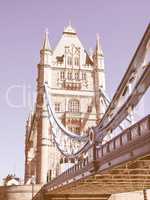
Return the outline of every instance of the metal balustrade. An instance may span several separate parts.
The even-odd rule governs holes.
[[[99,126],[100,128],[107,125],[108,121],[116,114],[114,113],[118,114],[118,108],[120,107],[120,103],[122,105],[127,101],[127,97],[126,97],[123,95],[126,88],[130,88],[132,90],[128,93],[132,93],[133,92],[137,82],[142,76],[143,70],[149,66],[149,64],[148,62],[143,65],[145,58],[146,54],[148,50],[147,46],[150,40],[150,24],[149,24],[141,41],[135,53],[123,78],[120,83],[118,88],[111,102],[102,119],[100,122]],[[129,85],[131,86],[133,87],[129,87]],[[123,98],[123,102],[121,101]]]
[[[70,182],[72,182],[77,179],[79,175],[81,175],[85,171],[89,170],[89,168],[93,162],[93,145],[91,145],[87,151],[87,155],[90,155],[85,158],[80,159],[80,161],[70,168],[58,176],[50,182],[44,186],[45,189],[49,189],[53,190],[55,186],[55,190],[57,188]]]
[[[99,148],[97,150],[97,154],[96,152],[97,158],[98,159],[99,159],[117,150],[130,143],[130,142],[134,142],[140,138],[141,137],[148,133],[149,133],[150,129],[150,115],[147,116],[141,120],[125,130],[119,135],[115,137],[111,140],[103,145]]]
[[[94,143],[87,151],[87,157],[82,159],[72,167],[67,170],[61,174],[49,183],[44,186],[45,189],[49,190],[53,190],[67,184],[75,181],[79,179],[81,179],[82,175],[91,169],[94,165],[94,159],[99,160],[104,159],[106,155],[107,156],[116,151],[120,150],[124,147],[130,143],[134,143],[145,135],[150,134],[150,115],[149,115],[144,118],[130,127],[125,130],[119,135],[114,138],[108,142],[99,147],[98,145]],[[94,154],[94,145],[96,145],[96,151],[94,156]]]

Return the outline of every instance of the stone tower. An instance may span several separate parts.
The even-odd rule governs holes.
[[[86,134],[88,128],[96,124],[100,119],[104,113],[105,107],[103,100],[100,96],[100,89],[104,91],[105,88],[104,57],[98,36],[96,40],[96,47],[93,55],[91,58],[81,43],[74,28],[69,24],[64,30],[60,40],[54,49],[51,48],[48,37],[48,32],[46,31],[42,48],[40,52],[40,62],[38,65],[37,88],[37,92],[36,107],[27,124],[26,138],[25,163],[25,182],[28,182],[33,175],[36,177],[36,182],[42,184],[46,183],[48,179],[52,179],[60,173],[65,170],[69,161],[64,158],[59,152],[56,147],[51,132],[51,127],[48,120],[48,116],[45,99],[44,88],[44,83],[47,82],[50,90],[50,97],[52,101],[52,105],[58,118],[68,129],[77,134],[81,133]]]
[[[49,135],[50,125],[49,125],[47,109],[45,99],[44,88],[44,84],[46,81],[49,85],[51,81],[51,77],[52,57],[52,52],[49,41],[48,37],[48,33],[46,30],[42,48],[40,52],[40,62],[37,67],[38,67],[37,87],[37,94],[36,109],[37,129],[37,152],[36,163],[37,167],[36,174],[37,183],[45,183],[47,179],[48,165],[48,153],[50,149]]]

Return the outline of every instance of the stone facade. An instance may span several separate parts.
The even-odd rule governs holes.
[[[44,91],[44,83],[47,82],[49,87],[50,98],[52,99],[53,108],[57,116],[60,120],[68,129],[77,134],[81,133],[86,134],[88,128],[94,125],[100,120],[105,111],[103,99],[99,97],[99,91],[100,87],[105,92],[104,57],[99,41],[99,37],[97,35],[96,46],[93,55],[89,55],[81,43],[75,31],[70,24],[64,31],[60,40],[54,49],[51,48],[48,37],[48,32],[46,31],[42,48],[40,52],[40,63],[38,64],[37,87],[37,96],[35,109],[27,121],[26,130],[25,155],[25,183],[30,182],[31,176],[36,176],[36,183],[40,183],[43,184],[47,182],[47,179],[52,179],[56,176],[61,173],[64,167],[67,163],[63,157],[60,154],[55,146],[51,132],[51,128],[49,123]]]
[[[31,185],[24,185],[20,186],[0,186],[0,200],[31,200],[33,195],[34,195],[40,190],[41,186],[39,185],[34,185],[34,187],[33,189]]]

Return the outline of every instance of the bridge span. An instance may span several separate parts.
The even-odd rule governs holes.
[[[34,198],[34,200],[37,200],[42,198],[47,199],[76,199],[80,198],[89,199],[95,198],[100,199],[108,199],[111,194],[123,192],[128,192],[150,188],[150,114],[144,118],[130,127],[125,130],[119,135],[108,142],[101,146],[97,146],[97,144],[92,144],[88,151],[91,151],[92,156],[89,158],[83,159],[71,168],[66,171],[62,174],[49,183],[44,186]]]

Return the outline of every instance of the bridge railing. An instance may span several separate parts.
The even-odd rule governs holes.
[[[150,131],[150,115],[147,116],[133,125],[123,131],[122,133],[115,137],[111,140],[100,147],[98,148],[96,148],[96,159],[100,159],[109,154],[132,142],[136,142],[134,141],[141,138],[140,137],[145,135],[146,134]]]
[[[146,135],[150,133],[150,115],[149,115],[144,118],[136,123],[125,130],[119,135],[114,138],[108,142],[99,147],[98,147],[97,143],[95,144],[91,144],[87,150],[86,155],[88,155],[84,158],[81,158],[80,161],[70,168],[61,174],[50,182],[45,185],[43,189],[47,191],[51,191],[58,188],[66,185],[70,183],[78,180],[82,178],[90,175],[96,173],[95,168],[97,161],[101,161],[107,157],[107,156],[111,156],[111,153],[118,151],[123,147],[130,144],[134,143],[142,138]],[[101,163],[98,162],[98,167]]]
[[[84,172],[91,171],[93,171],[93,165],[94,155],[94,151],[93,144],[92,144],[88,147],[85,158],[84,156],[75,164],[70,168],[65,171],[57,177],[50,182],[45,185],[44,188],[45,189],[52,190],[60,187],[64,185],[79,179],[82,177],[80,175],[84,174]]]

